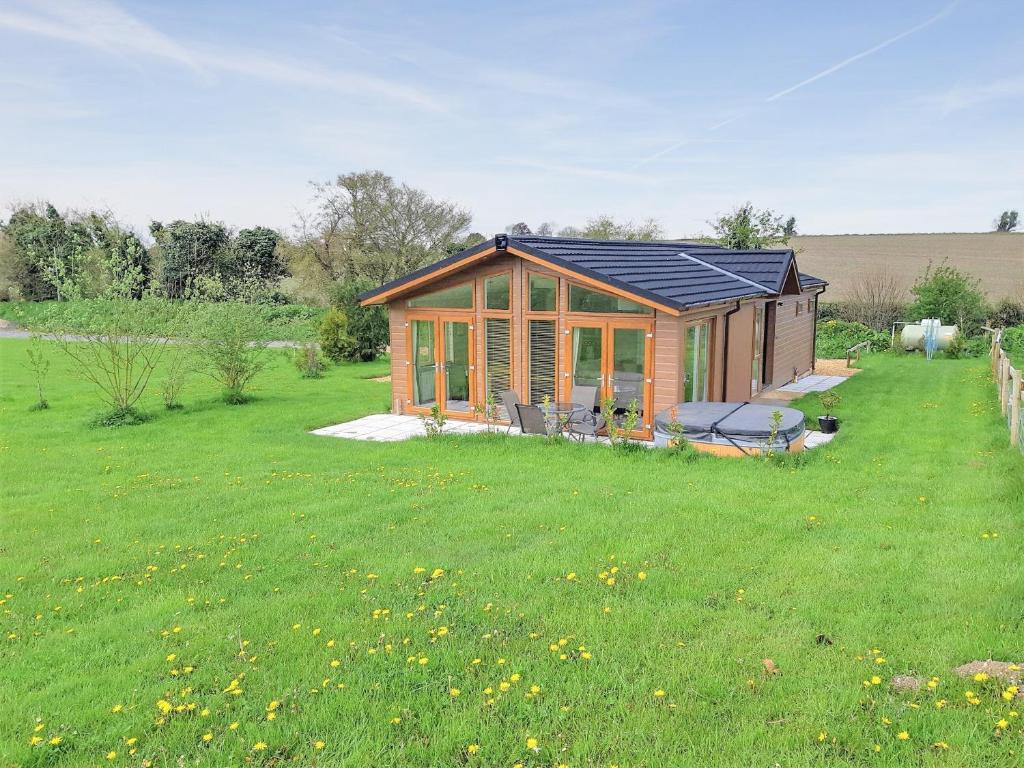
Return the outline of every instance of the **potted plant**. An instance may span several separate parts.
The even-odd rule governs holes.
[[[824,392],[820,393],[819,397],[822,407],[825,411],[825,414],[818,417],[819,428],[822,433],[829,434],[836,432],[838,429],[838,421],[831,413],[838,407],[842,400],[841,396],[833,391],[829,390]]]

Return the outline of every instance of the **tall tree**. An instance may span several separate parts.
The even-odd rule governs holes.
[[[518,223],[507,225],[506,230],[507,234],[514,237],[517,236],[531,235],[532,233],[530,228],[526,222],[519,222]]]
[[[713,221],[708,222],[713,228],[721,245],[732,249],[743,250],[765,248],[786,242],[791,234],[795,233],[796,220],[792,217],[787,221],[770,209],[756,210],[751,203],[748,202],[737,208],[730,214],[723,215]]]
[[[331,183],[314,184],[315,212],[302,218],[299,229],[299,242],[288,250],[298,269],[313,269],[329,280],[346,280],[356,277],[365,277],[380,284],[444,256],[448,245],[458,240],[471,221],[470,214],[453,203],[432,198],[427,192],[399,183],[379,170],[340,175]]]
[[[198,278],[220,276],[230,262],[229,246],[230,236],[224,224],[204,221],[191,222],[176,220],[166,225],[154,220],[150,227],[150,232],[159,246],[163,262],[162,282],[165,293],[171,298],[180,298],[186,295]]]
[[[1002,212],[998,219],[994,222],[995,230],[1001,232],[1010,232],[1015,230],[1018,225],[1018,211],[1014,210],[1008,210]]]
[[[282,238],[277,231],[266,227],[258,226],[254,228],[239,230],[232,243],[233,260],[230,266],[235,274],[266,280],[276,280],[286,275],[286,267],[279,255],[277,246]]]
[[[86,254],[95,244],[92,233],[79,216],[65,216],[49,202],[17,206],[2,229],[14,246],[11,257],[18,262],[23,283],[20,287],[23,297],[31,300],[75,298],[81,294],[81,286],[86,264]]]
[[[628,221],[621,223],[616,222],[614,218],[608,215],[600,215],[588,220],[584,228],[569,226],[562,229],[557,234],[562,237],[572,237],[601,240],[616,240],[649,241],[659,239],[662,235],[661,226],[653,219],[648,219],[638,224]]]

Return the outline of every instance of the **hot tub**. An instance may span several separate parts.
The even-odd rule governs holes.
[[[655,446],[667,446],[674,437],[668,427],[674,421],[683,425],[683,437],[697,449],[723,456],[737,456],[758,454],[766,447],[773,451],[799,451],[803,449],[805,415],[797,409],[745,403],[692,402],[679,404],[673,409],[667,409],[656,416],[654,424]],[[783,414],[774,441],[768,444],[772,428],[772,415],[776,410]]]

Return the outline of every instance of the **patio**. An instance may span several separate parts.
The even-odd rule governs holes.
[[[422,437],[426,434],[420,417],[405,415],[383,414],[373,414],[356,420],[312,430],[311,434],[345,439],[380,442],[397,442],[416,437]],[[445,434],[466,435],[487,432],[487,425],[482,423],[454,420],[447,421],[444,430]],[[836,435],[807,430],[804,435],[805,451],[828,442]],[[608,444],[608,437],[588,438],[584,442]],[[513,427],[508,434],[522,436],[520,430]],[[635,441],[653,448],[654,443],[647,441]],[[505,426],[499,426],[498,431],[505,432]]]

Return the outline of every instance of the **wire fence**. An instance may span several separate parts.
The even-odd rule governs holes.
[[[1006,418],[1009,431],[1010,445],[1024,452],[1024,408],[1022,408],[1022,371],[1012,366],[1009,358],[1002,346],[1003,329],[992,329],[991,356],[991,366],[997,387],[1001,414]]]

